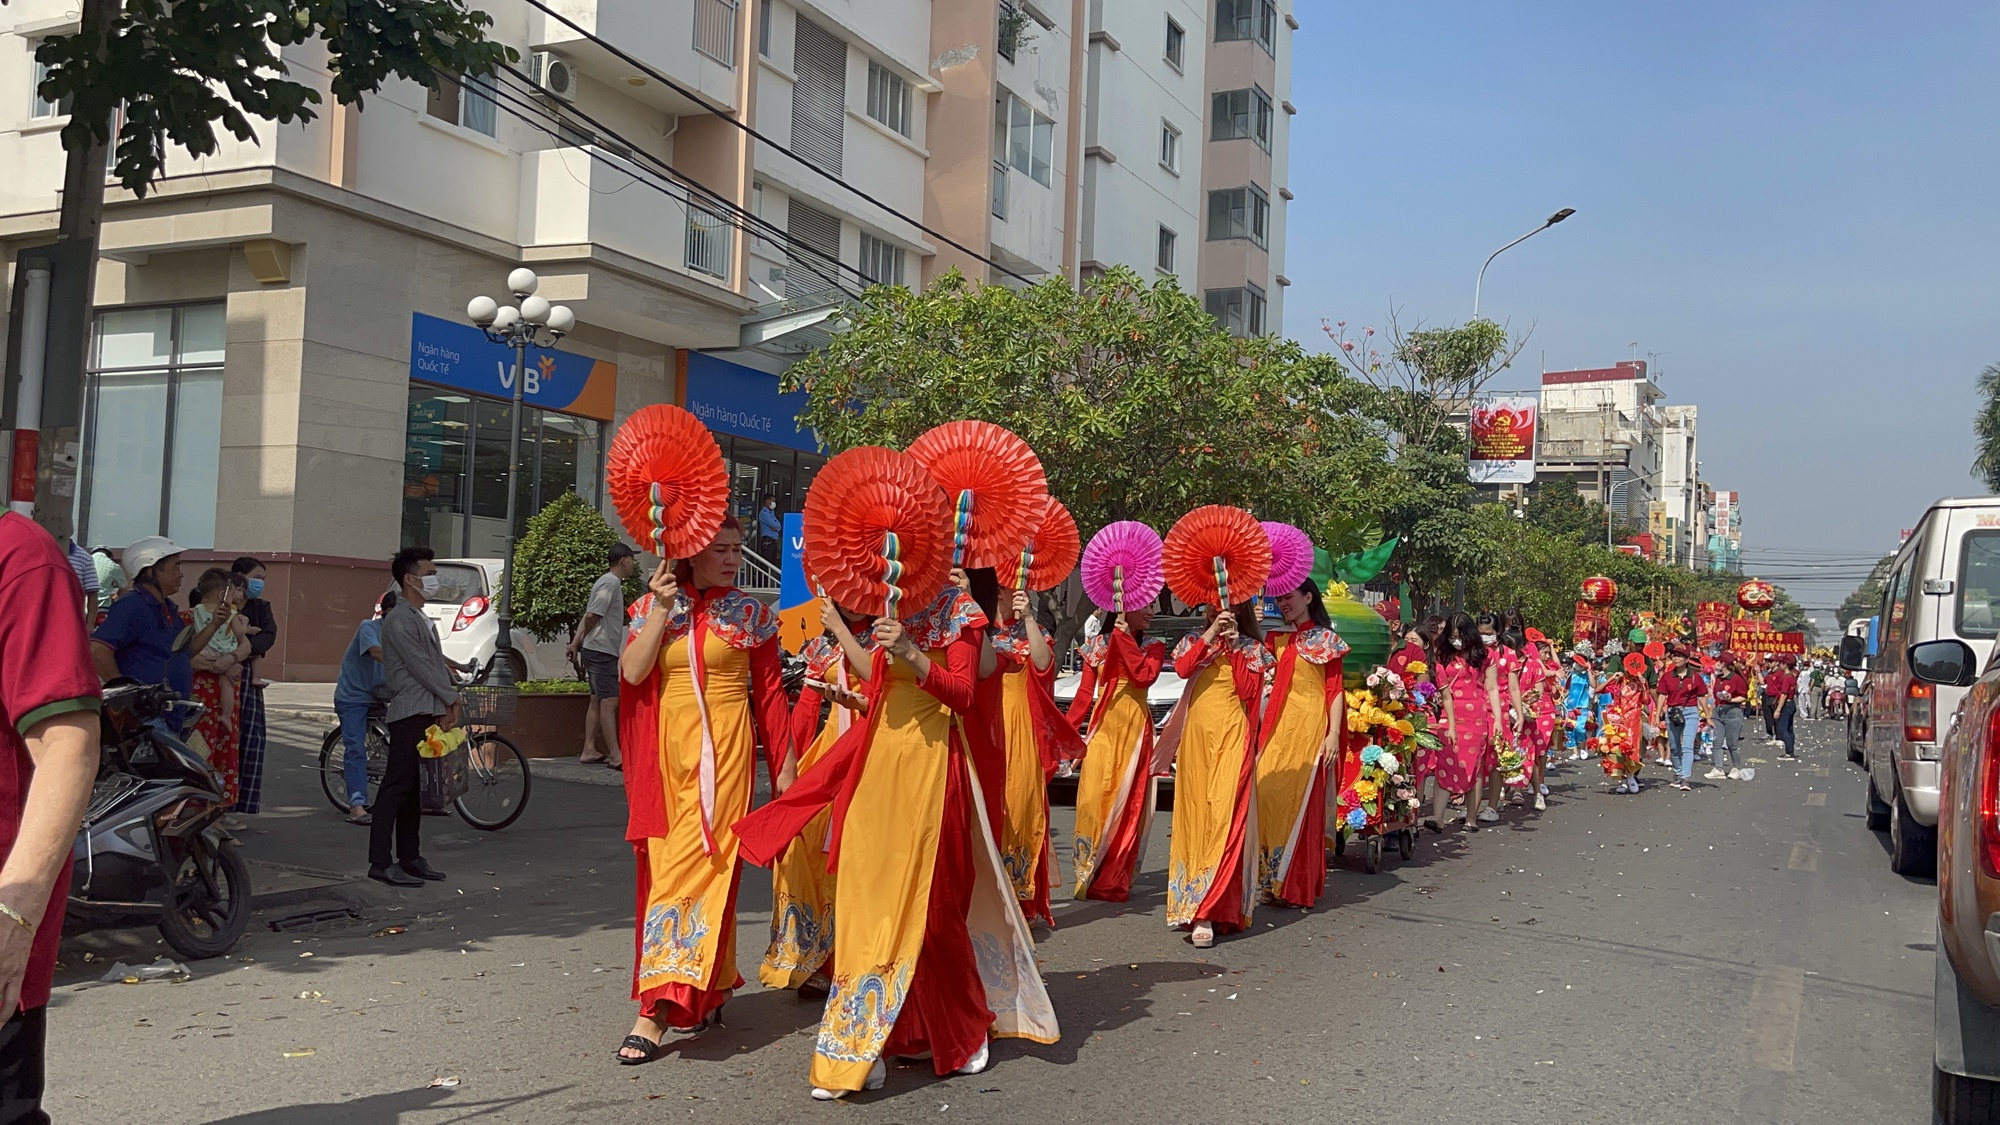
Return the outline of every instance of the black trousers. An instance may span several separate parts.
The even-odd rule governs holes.
[[[426,729],[440,721],[437,716],[418,715],[388,723],[389,742],[384,775],[373,809],[369,845],[369,864],[371,868],[387,867],[393,862],[407,862],[421,858],[419,837],[422,813],[421,807],[418,745]],[[395,857],[392,861],[392,837]]]
[[[0,1125],[47,1125],[52,1119],[41,1108],[45,1079],[46,1007],[39,1007],[17,1013],[0,1026]]]

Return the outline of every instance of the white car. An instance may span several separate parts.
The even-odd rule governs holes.
[[[493,664],[498,636],[498,593],[505,563],[501,559],[438,559],[439,594],[428,600],[422,610],[436,627],[445,657],[459,663],[475,662],[479,678],[484,679]],[[536,636],[516,624],[512,630],[514,647],[519,656],[513,670],[516,682],[527,679],[574,678],[560,646],[553,646],[546,655],[538,652]]]
[[[1157,731],[1182,696],[1184,682],[1169,666],[1163,667],[1158,677],[1148,690],[1148,704]],[[1053,692],[1056,702],[1067,712],[1076,694],[1082,678],[1081,673],[1069,673],[1058,678],[1054,683]]]

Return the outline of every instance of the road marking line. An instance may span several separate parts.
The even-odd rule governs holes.
[[[1816,871],[1820,851],[1816,846],[1806,842],[1799,842],[1794,844],[1788,865],[1791,870]]]
[[[1805,806],[1824,807],[1827,802],[1827,793],[1812,793],[1808,794],[1805,800]]]
[[[1795,967],[1773,966],[1763,970],[1754,982],[1743,1042],[1751,1065],[1761,1069],[1779,1071],[1793,1071],[1797,1033],[1803,1001],[1804,971]]]

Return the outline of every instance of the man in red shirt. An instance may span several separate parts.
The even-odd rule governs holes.
[[[1721,666],[1717,669],[1712,687],[1715,723],[1721,737],[1715,752],[1714,767],[1705,776],[1709,779],[1741,780],[1740,769],[1742,762],[1741,739],[1750,684],[1743,671],[1740,658],[1733,652],[1725,651],[1721,657]],[[1725,754],[1728,764],[1725,773]]]
[[[1778,737],[1783,746],[1783,758],[1796,759],[1794,725],[1796,709],[1797,675],[1792,669],[1793,657],[1780,655],[1776,659],[1777,667],[1766,677],[1765,688],[1775,710]]]
[[[84,629],[82,591],[74,571],[50,534],[25,516],[9,511],[0,514],[0,665],[0,907],[0,1059],[0,1123],[50,1120],[40,1109],[44,1080],[45,1017],[63,919],[73,842],[88,801],[99,763],[99,688]]]
[[[1691,666],[1688,649],[1677,641],[1668,647],[1669,667],[1657,682],[1665,707],[1674,751],[1673,764],[1675,775],[1674,787],[1685,791],[1692,789],[1690,779],[1696,752],[1701,720],[1700,704],[1708,689],[1698,670]]]

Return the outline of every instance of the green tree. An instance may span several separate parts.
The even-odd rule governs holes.
[[[1836,618],[1843,631],[1852,620],[1873,616],[1880,607],[1883,592],[1895,557],[1893,553],[1883,557],[1871,570],[1867,578],[1852,592],[1847,596],[1836,610]]]
[[[565,492],[529,519],[515,554],[513,604],[514,622],[543,640],[568,640],[586,611],[591,585],[606,572],[608,551],[620,538],[603,516],[573,492]],[[629,587],[626,592],[628,601],[638,593]]]
[[[1136,518],[1163,530],[1192,507],[1208,503],[1236,504],[1319,533],[1322,525],[1353,524],[1367,513],[1363,495],[1387,453],[1380,427],[1359,412],[1370,392],[1327,357],[1307,356],[1296,343],[1273,337],[1230,336],[1169,277],[1149,286],[1129,269],[1117,268],[1075,289],[1059,278],[1021,289],[972,283],[952,272],[922,292],[878,286],[850,314],[851,327],[786,373],[784,387],[811,395],[803,420],[834,450],[872,443],[902,447],[929,427],[961,417],[990,420],[1020,434],[1041,456],[1054,495],[1068,505],[1086,537],[1108,522]]]
[[[1373,410],[1389,425],[1399,444],[1430,446],[1455,416],[1462,413],[1492,379],[1509,366],[1529,340],[1527,334],[1512,338],[1501,324],[1480,317],[1461,325],[1430,327],[1421,322],[1405,330],[1395,309],[1389,310],[1387,338],[1379,346],[1374,343],[1375,328],[1363,328],[1357,341],[1344,321],[1321,325],[1336,346],[1335,356],[1359,379],[1379,390]]]
[[[330,91],[341,104],[358,105],[392,76],[434,87],[463,75],[487,75],[518,58],[516,51],[484,38],[493,18],[459,0],[126,0],[121,4],[93,0],[83,5],[79,31],[45,37],[35,55],[49,70],[38,91],[46,101],[71,100],[71,117],[62,134],[65,149],[74,154],[110,142],[114,115],[120,115],[112,177],[141,196],[160,175],[169,143],[200,157],[217,151],[217,123],[240,140],[253,141],[252,116],[287,123],[311,121],[323,96],[314,86],[292,79],[281,49],[317,41],[326,48]]]
[[[1606,511],[1603,505],[1582,496],[1572,478],[1559,477],[1537,484],[1529,494],[1524,510],[1527,522],[1532,526],[1564,536],[1581,543],[1604,543],[1606,536]],[[1625,521],[1614,517],[1611,530],[1615,541],[1622,542],[1639,531]]]
[[[2000,493],[2000,364],[1990,364],[1978,375],[1977,388],[1980,399],[1980,406],[1973,420],[1976,442],[1973,470],[1990,492]]]

